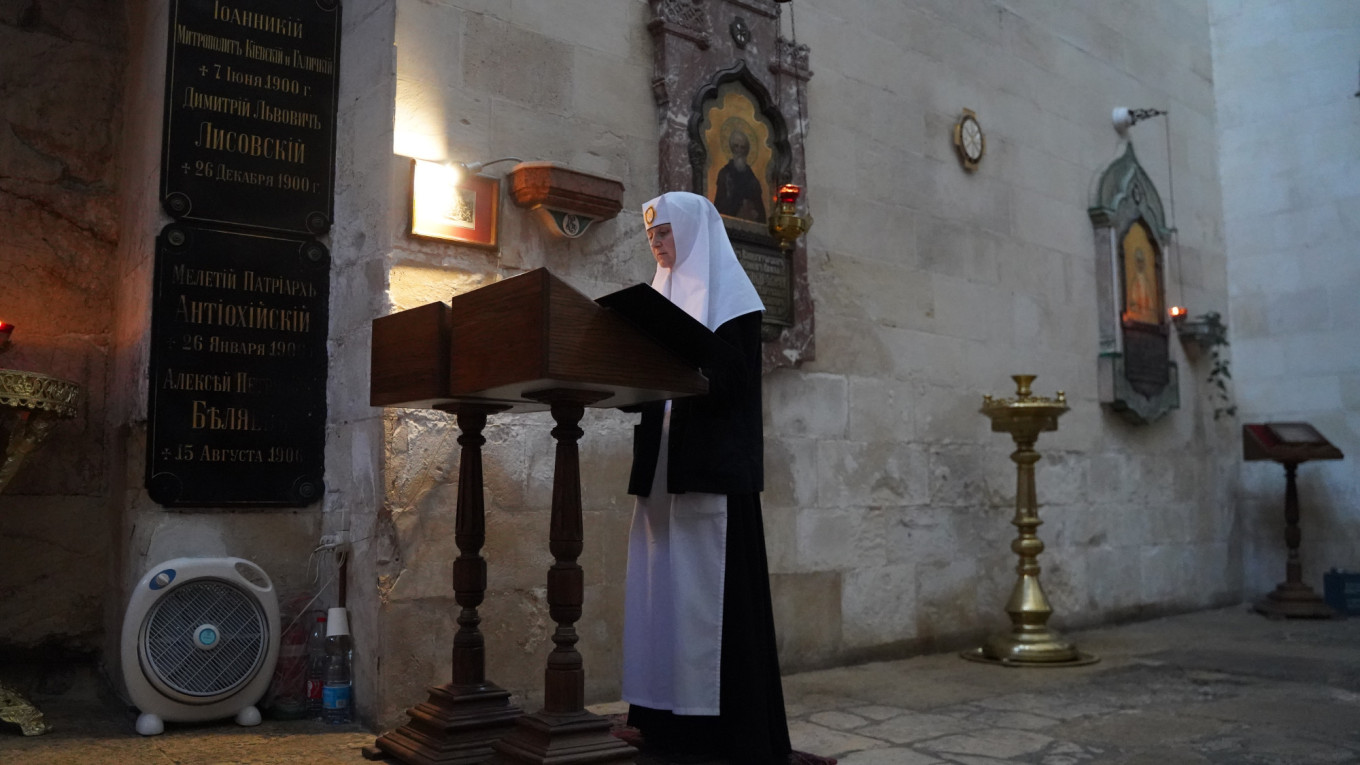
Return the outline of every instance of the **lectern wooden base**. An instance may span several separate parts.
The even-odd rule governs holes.
[[[1299,549],[1301,541],[1300,514],[1296,473],[1299,464],[1316,459],[1341,459],[1344,455],[1308,423],[1267,423],[1243,425],[1244,459],[1248,461],[1269,459],[1283,464],[1286,478],[1285,503],[1286,578],[1271,592],[1254,604],[1254,610],[1272,619],[1293,618],[1334,618],[1337,614],[1321,597],[1302,581],[1302,567]]]
[[[541,712],[519,718],[513,731],[494,745],[495,755],[489,762],[495,765],[527,764],[534,765],[593,765],[599,763],[633,763],[637,750],[609,733],[611,725],[607,719],[588,712],[566,715],[556,715]]]
[[[411,722],[379,739],[371,748],[375,756],[391,755],[409,764],[487,762],[541,765],[588,765],[633,762],[637,750],[610,734],[610,721],[584,710],[585,675],[575,625],[582,615],[585,576],[578,562],[584,541],[578,444],[585,407],[617,407],[705,393],[708,382],[694,366],[541,268],[461,295],[447,305],[434,303],[373,321],[371,405],[444,409],[457,413],[462,448],[455,536],[460,552],[453,570],[454,591],[461,608],[453,648],[453,683],[430,690],[430,700],[410,710]],[[555,628],[545,674],[544,709],[526,717],[507,703],[508,693],[485,681],[484,643],[477,611],[486,590],[486,563],[479,553],[485,541],[481,435],[488,414],[544,410],[552,411],[556,447],[548,546],[554,561],[547,573],[547,600]]]
[[[380,737],[363,751],[367,759],[380,759],[389,755],[402,762],[417,765],[472,765],[486,762],[493,754],[492,745],[508,732],[522,713],[521,709],[509,703],[510,693],[492,684],[477,687],[445,685],[430,688],[428,701],[408,710],[410,722]]]

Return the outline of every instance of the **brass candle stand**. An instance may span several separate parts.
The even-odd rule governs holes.
[[[0,447],[4,448],[0,460],[0,493],[2,493],[30,457],[46,439],[60,420],[77,416],[83,397],[81,387],[75,383],[39,374],[0,368]],[[41,735],[50,731],[41,711],[16,688],[0,680],[0,720],[19,725],[24,736]],[[9,346],[8,338],[0,334],[0,353]]]
[[[1017,447],[1011,456],[1017,467],[1016,513],[1012,522],[1019,530],[1019,537],[1011,543],[1011,549],[1019,556],[1018,579],[1005,608],[1013,624],[1010,633],[990,638],[983,646],[961,653],[964,659],[1008,666],[1052,667],[1085,665],[1099,661],[1096,657],[1079,651],[1046,625],[1053,612],[1040,584],[1037,557],[1045,549],[1035,532],[1039,524],[1034,465],[1041,457],[1034,447],[1040,432],[1057,431],[1057,418],[1068,410],[1064,392],[1059,391],[1053,399],[1030,394],[1034,375],[1013,375],[1018,390],[1015,398],[995,398],[985,395],[981,412],[991,418],[993,431],[1010,433]]]

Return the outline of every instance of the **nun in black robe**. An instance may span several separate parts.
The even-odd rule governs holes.
[[[634,458],[628,491],[638,497],[630,539],[625,617],[623,698],[630,703],[629,724],[640,729],[646,746],[675,754],[718,757],[743,765],[785,764],[790,748],[777,655],[759,494],[763,487],[760,324],[763,305],[732,250],[718,212],[706,198],[685,192],[671,192],[646,203],[643,214],[658,267],[652,286],[715,333],[712,348],[702,366],[711,386],[707,395],[642,406],[642,421],[635,427]]]

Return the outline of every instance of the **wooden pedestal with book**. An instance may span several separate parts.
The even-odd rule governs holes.
[[[365,754],[413,763],[443,765],[486,762],[548,765],[634,762],[635,749],[609,734],[609,721],[584,710],[584,674],[575,625],[582,613],[584,573],[577,561],[583,546],[579,461],[580,421],[586,407],[612,408],[703,393],[708,388],[696,362],[706,330],[648,288],[631,288],[613,310],[597,305],[543,268],[454,297],[449,304],[434,303],[377,319],[373,322],[371,396],[373,406],[432,408],[456,413],[461,450],[455,532],[459,555],[452,568],[459,628],[453,642],[453,677],[450,683],[429,689],[429,699],[408,711],[411,722],[378,738]],[[486,561],[479,555],[485,540],[481,453],[487,416],[544,410],[553,413],[556,448],[549,545],[555,562],[546,574],[550,617],[557,623],[545,673],[544,708],[528,716],[509,703],[509,693],[485,678],[485,647],[477,613],[486,589]]]
[[[1244,461],[1269,460],[1283,464],[1286,478],[1284,512],[1286,522],[1285,533],[1287,551],[1285,580],[1277,585],[1276,589],[1254,603],[1254,610],[1270,618],[1334,618],[1336,614],[1323,598],[1302,580],[1302,567],[1299,547],[1301,542],[1300,515],[1296,475],[1298,465],[1307,461],[1343,459],[1343,453],[1308,423],[1295,422],[1243,424]]]

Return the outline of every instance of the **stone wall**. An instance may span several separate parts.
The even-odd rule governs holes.
[[[575,4],[567,14],[551,4],[428,3],[405,1],[396,3],[395,153],[390,248],[383,263],[391,311],[415,307],[544,265],[592,298],[650,276],[638,208],[656,192],[656,129],[650,89],[651,52],[645,4],[634,2]],[[375,647],[381,656],[379,695],[370,712],[379,723],[400,722],[400,710],[424,698],[424,686],[448,680],[457,607],[450,587],[458,450],[452,418],[436,412],[391,410],[383,415],[382,499],[376,507],[357,511],[351,522],[356,558],[373,567],[371,577],[357,579],[355,589],[377,591]],[[489,677],[517,694],[531,711],[540,703],[543,667],[550,645],[545,586],[553,450],[551,418],[545,413],[492,419],[485,433],[489,591],[481,614],[490,649]],[[552,239],[535,216],[514,206],[503,187],[498,251],[492,252],[408,237],[410,157],[469,162],[508,156],[561,162],[577,169],[624,179],[624,212],[617,220],[596,224],[579,240]],[[625,496],[631,417],[590,409],[582,423],[588,435],[581,441],[586,548],[581,560],[586,575],[585,616],[578,625],[588,670],[587,693],[592,699],[616,698],[620,656],[623,560],[631,503]],[[500,177],[513,166],[509,162],[486,169]]]
[[[1097,395],[1096,249],[1086,212],[1093,179],[1124,150],[1108,116],[1114,106],[1170,109],[1170,146],[1161,120],[1134,125],[1129,134],[1164,200],[1175,205],[1171,298],[1197,311],[1229,311],[1208,12],[1205,2],[1045,4],[1010,0],[937,0],[907,3],[800,0],[784,8],[783,29],[811,47],[807,196],[816,222],[806,242],[818,331],[817,360],[766,377],[766,523],[783,665],[786,671],[967,644],[1007,624],[1001,608],[1014,578],[1012,444],[978,413],[982,395],[1009,393],[1011,373],[1036,373],[1038,392],[1066,391],[1073,410],[1039,444],[1044,579],[1060,629],[1234,602],[1243,595],[1243,551],[1274,551],[1273,492],[1250,521],[1238,516],[1237,421],[1213,419],[1204,359],[1188,357],[1173,339],[1182,408],[1150,426],[1136,427],[1101,409]],[[345,3],[332,268],[325,503],[316,508],[261,512],[163,511],[142,490],[152,246],[165,217],[157,201],[166,6],[135,0],[104,13],[32,3],[0,19],[0,79],[9,84],[0,133],[0,215],[14,233],[0,246],[8,281],[0,282],[0,317],[19,324],[19,349],[0,359],[85,381],[94,392],[84,416],[58,433],[47,453],[64,460],[25,476],[1,498],[6,610],[0,641],[94,646],[102,600],[105,656],[113,660],[128,587],[150,566],[174,555],[241,555],[262,564],[285,593],[311,590],[307,557],[322,531],[344,533],[352,545],[349,598],[357,652],[357,704],[366,721],[386,727],[448,675],[455,610],[450,584],[457,447],[448,416],[368,407],[369,320],[544,266],[592,298],[651,276],[638,207],[659,190],[649,4],[636,0],[585,3],[355,0]],[[494,417],[486,433],[489,593],[482,611],[491,678],[537,709],[550,628],[544,589],[553,453],[549,416]],[[499,248],[491,252],[408,237],[410,157],[472,161],[506,156],[555,161],[624,181],[624,213],[575,240],[555,239],[503,192]],[[624,494],[634,416],[591,409],[583,422],[586,604],[579,628],[591,702],[618,697],[625,539],[633,502]],[[976,174],[962,171],[949,132],[964,108],[977,112],[988,150]],[[1318,371],[1319,387],[1353,399],[1353,373]],[[1233,304],[1235,363],[1247,373],[1249,341]],[[1349,327],[1342,290],[1326,293],[1336,329]],[[1254,393],[1283,385],[1238,390],[1244,411],[1270,411]],[[1262,340],[1261,353],[1295,363],[1288,346]],[[1327,493],[1356,485],[1352,474],[1329,474]],[[1265,240],[1255,228],[1228,229],[1245,241]],[[1299,281],[1309,308],[1321,283]],[[1340,173],[1335,198],[1355,196]],[[112,570],[107,589],[87,572]]]
[[[1181,409],[1151,426],[1137,428],[1102,410],[1097,399],[1096,256],[1087,209],[1092,181],[1124,148],[1108,116],[1114,106],[1169,108],[1178,236],[1170,297],[1202,310],[1227,310],[1207,12],[1202,2],[1165,3],[1147,11],[1113,3],[1058,8],[1017,2],[844,3],[798,1],[797,41],[811,45],[807,193],[816,222],[807,242],[819,337],[817,361],[767,376],[766,524],[784,668],[797,670],[930,648],[959,647],[1007,624],[1001,608],[1014,580],[1012,444],[978,413],[983,393],[1009,393],[1011,373],[1036,372],[1038,392],[1066,391],[1073,410],[1040,442],[1045,580],[1060,629],[1234,602],[1241,595],[1241,532],[1234,513],[1236,424],[1212,419],[1203,363],[1171,347],[1181,370]],[[391,247],[383,252],[391,310],[412,307],[544,265],[591,297],[651,276],[636,208],[657,191],[649,8],[639,1],[556,5],[404,1],[397,4],[395,154],[434,160],[544,159],[623,179],[625,212],[573,242],[549,238],[534,219],[504,200],[498,252],[410,239],[405,235],[404,160],[393,170]],[[400,709],[424,698],[422,686],[447,680],[455,606],[449,584],[457,450],[450,420],[436,413],[390,411],[382,415],[382,500],[374,515],[350,518],[356,558],[373,566],[354,585],[377,601],[374,626],[380,688],[369,713],[381,724],[401,721]],[[488,674],[536,709],[550,631],[543,588],[553,448],[546,414],[492,419],[486,453],[490,590],[482,614],[489,641]],[[583,442],[587,590],[581,642],[593,702],[618,696],[624,544],[632,502],[624,494],[632,417],[590,410]],[[949,131],[964,107],[976,111],[987,134],[987,153],[977,174],[965,174],[954,155]],[[1144,165],[1168,198],[1167,142],[1158,123],[1131,131]]]
[[[0,595],[0,645],[27,648],[42,645],[83,652],[96,648],[102,627],[100,615],[111,528],[104,509],[111,474],[106,464],[104,423],[111,343],[112,263],[119,232],[116,159],[120,121],[120,81],[125,65],[123,18],[119,2],[7,2],[0,15],[0,179],[0,318],[17,326],[12,349],[0,357],[0,367],[36,372],[76,381],[88,394],[77,418],[62,422],[0,498]]]
[[[1059,629],[1234,601],[1242,587],[1232,494],[1235,433],[1232,421],[1212,421],[1202,361],[1188,360],[1173,337],[1171,358],[1180,365],[1181,409],[1150,426],[1135,427],[1102,410],[1097,398],[1096,258],[1088,208],[1093,181],[1124,147],[1109,120],[1113,106],[1169,108],[1178,250],[1170,254],[1169,298],[1207,311],[1227,308],[1207,20],[1202,3],[1048,5],[1018,2],[936,2],[904,4],[799,4],[798,38],[812,49],[808,189],[817,221],[809,240],[809,278],[817,305],[818,359],[801,370],[769,377],[768,464],[776,475],[765,501],[785,666],[811,666],[886,655],[906,649],[954,647],[1007,623],[1000,609],[1014,580],[1010,525],[1015,485],[1009,437],[991,432],[979,410],[982,394],[1013,392],[1012,373],[1037,373],[1036,391],[1065,390],[1072,409],[1038,444],[1044,578]],[[951,128],[965,107],[975,111],[986,134],[986,155],[973,175],[962,171],[951,144]],[[1164,126],[1150,121],[1129,133],[1165,201],[1171,197]]]
[[[385,258],[404,213],[401,200],[406,162],[395,159],[391,152],[396,81],[394,39],[396,4],[384,0],[347,3],[344,8],[337,140],[335,222],[331,235],[330,367],[327,400],[326,496],[321,531],[340,534],[353,542],[347,604],[356,650],[354,697],[362,715],[371,722],[381,700],[398,698],[386,712],[390,721],[396,709],[423,699],[419,692],[423,685],[448,681],[420,668],[412,670],[396,657],[414,655],[427,663],[444,653],[414,632],[388,641],[380,615],[384,602],[379,583],[390,569],[392,550],[373,539],[379,518],[387,518],[384,480],[380,472],[383,441],[382,411],[368,406],[370,321],[389,310]],[[331,587],[321,602],[334,606],[337,593]],[[394,695],[389,686],[396,685],[403,691]]]
[[[1224,228],[1228,245],[1233,373],[1242,422],[1309,421],[1346,454],[1345,461],[1304,464],[1299,470],[1304,581],[1321,593],[1323,572],[1333,567],[1360,569],[1360,524],[1356,523],[1360,497],[1360,330],[1360,269],[1355,247],[1360,228],[1360,107],[1357,53],[1360,49],[1360,24],[1352,4],[1344,2],[1244,4],[1211,0],[1224,194]],[[1273,463],[1243,463],[1240,514],[1256,543],[1246,549],[1248,593],[1263,594],[1284,578],[1283,469]]]
[[[165,3],[136,0],[127,3],[129,74],[120,84],[127,119],[119,147],[123,182],[118,194],[121,232],[111,284],[114,295],[113,349],[107,430],[109,460],[116,466],[108,493],[110,572],[103,596],[104,618],[103,656],[110,680],[121,686],[120,643],[122,625],[132,586],[152,567],[176,557],[239,557],[254,561],[268,573],[285,610],[330,583],[320,605],[334,605],[333,565],[310,557],[323,528],[323,509],[333,503],[336,492],[327,495],[326,504],[297,509],[259,509],[229,510],[202,508],[168,510],[150,500],[144,488],[152,286],[155,258],[155,237],[171,219],[160,207],[161,141],[169,6]],[[332,283],[333,303],[345,299]],[[332,310],[332,321],[345,312]],[[342,485],[347,471],[339,470]],[[328,471],[328,482],[337,475]]]

